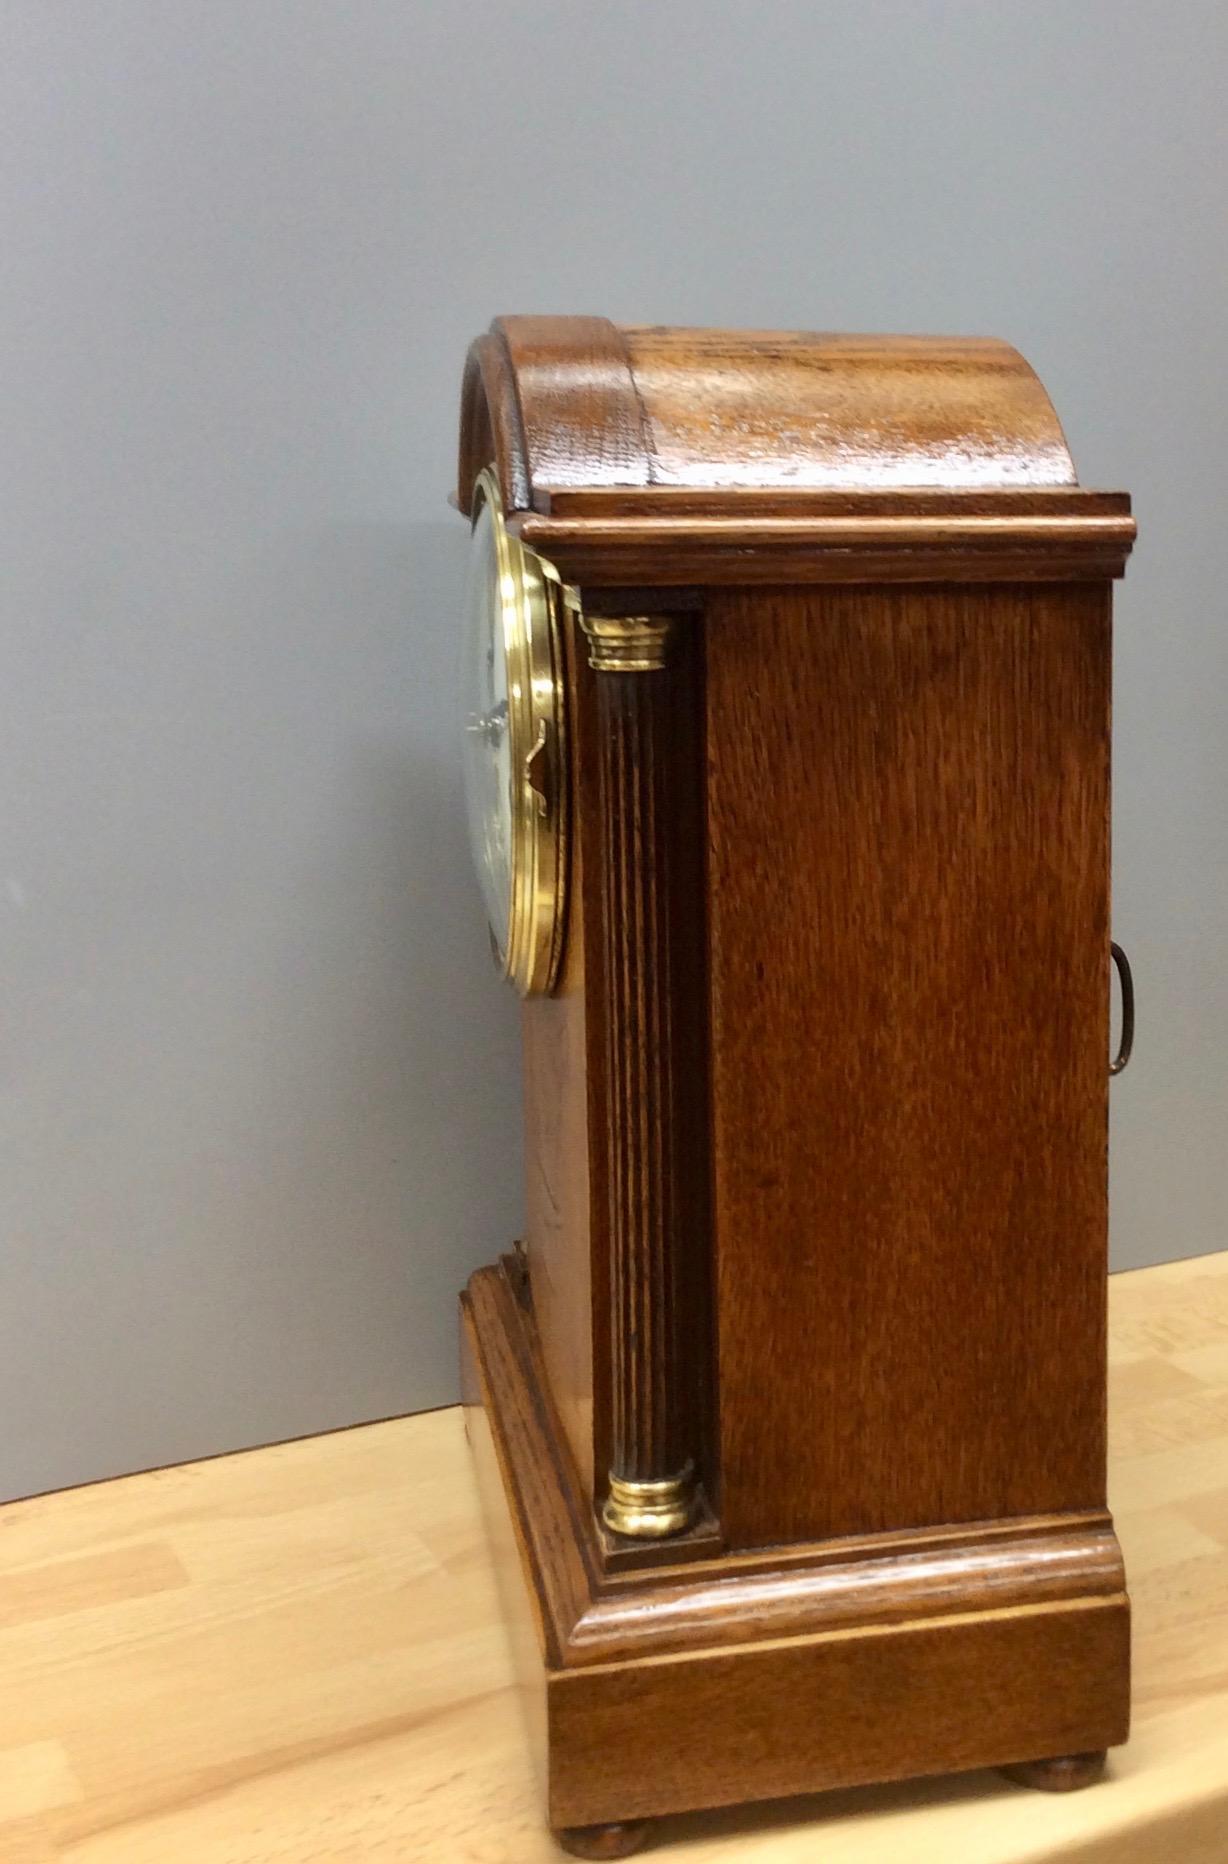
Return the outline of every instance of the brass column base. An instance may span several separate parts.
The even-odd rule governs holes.
[[[602,1510],[602,1518],[606,1526],[617,1533],[636,1538],[661,1538],[680,1532],[688,1526],[693,1514],[696,1500],[693,1466],[689,1461],[682,1472],[675,1476],[654,1481],[628,1480],[609,1473],[609,1492]]]

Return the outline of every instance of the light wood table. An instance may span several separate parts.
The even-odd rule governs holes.
[[[6,1864],[295,1864],[546,1864],[560,1856],[542,1828],[461,1428],[453,1409],[12,1504],[0,1511],[0,1859]],[[982,1773],[667,1822],[659,1855],[699,1861],[840,1864],[903,1858],[910,1864],[1022,1864],[1055,1859],[1101,1864],[1225,1864],[1228,1859],[1228,1254],[1116,1277],[1112,1284],[1112,1495],[1135,1602],[1135,1732],[1102,1785],[1065,1798],[1037,1795]]]

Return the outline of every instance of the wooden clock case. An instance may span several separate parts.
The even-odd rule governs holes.
[[[1041,1787],[1081,1785],[1128,1730],[1129,1608],[1105,1490],[1110,594],[1134,538],[1128,497],[1080,489],[1052,404],[1023,358],[999,341],[621,328],[593,318],[500,319],[471,349],[464,378],[458,504],[493,460],[511,527],[580,592],[562,636],[570,795],[566,943],[557,989],[523,1004],[528,1212],[523,1246],[473,1277],[462,1300],[466,1411],[542,1762],[549,1824],[582,1856],[623,1856],[657,1814],[852,1784],[998,1764]],[[658,1539],[614,1532],[605,1520],[619,1479],[683,1497],[687,1526]]]

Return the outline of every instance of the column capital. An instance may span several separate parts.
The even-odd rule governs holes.
[[[582,626],[588,639],[590,664],[595,670],[605,672],[641,672],[658,671],[665,666],[674,617],[667,615],[611,617],[582,614]]]

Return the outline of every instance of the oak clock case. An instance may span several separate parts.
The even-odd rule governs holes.
[[[470,347],[462,390],[457,503],[472,525],[470,815],[498,963],[522,994],[526,1178],[524,1236],[461,1296],[465,1413],[550,1823],[577,1856],[627,1856],[658,1817],[679,1811],[988,1765],[1048,1791],[1088,1784],[1129,1727],[1129,1605],[1104,1482],[1109,980],[1115,960],[1130,1009],[1125,957],[1110,939],[1108,873],[1111,588],[1134,540],[1128,497],[1080,487],[1053,406],[1023,357],[999,341],[619,327],[597,318],[501,318]]]

